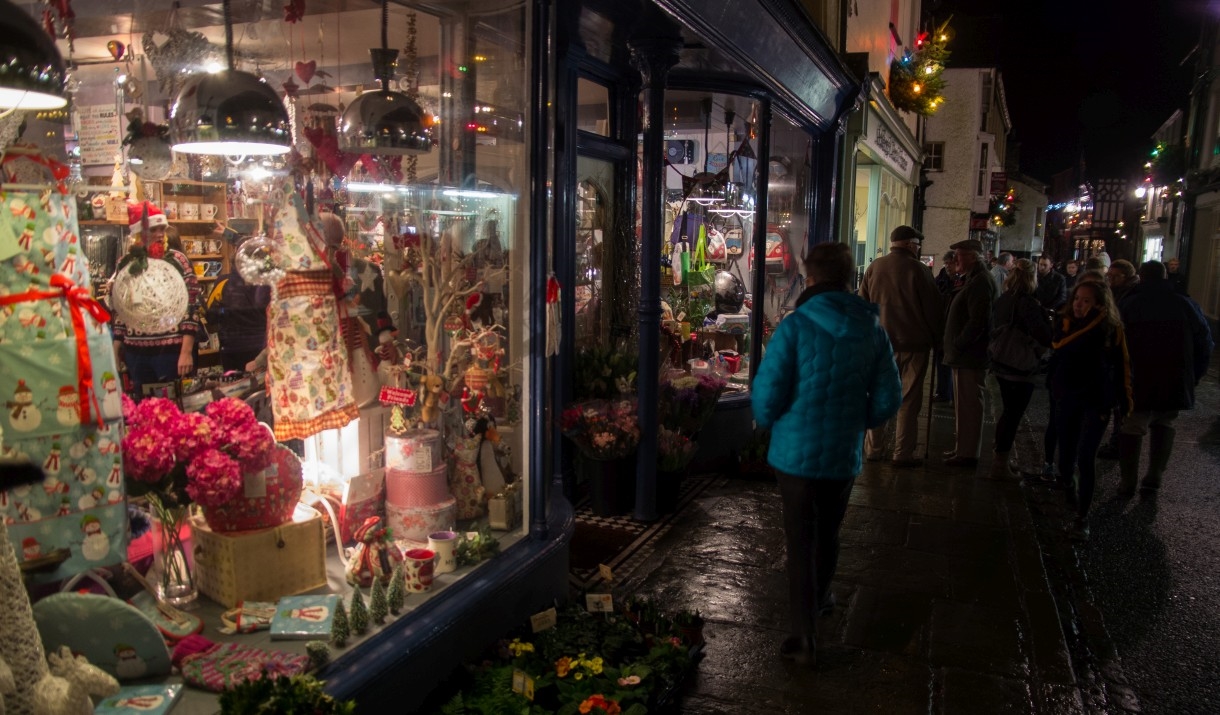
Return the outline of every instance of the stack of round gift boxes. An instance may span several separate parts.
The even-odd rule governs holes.
[[[456,502],[450,493],[439,431],[421,429],[408,431],[400,435],[387,435],[385,441],[386,467],[386,518],[396,538],[426,543],[430,532],[452,530],[455,524]]]

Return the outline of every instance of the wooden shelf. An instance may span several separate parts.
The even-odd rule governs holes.
[[[224,223],[224,218],[217,216],[216,218],[212,219],[189,220],[185,219],[177,219],[169,220],[171,224],[214,224],[218,222]]]
[[[194,258],[203,259],[223,259],[223,254],[216,253],[216,254],[211,253],[199,254],[190,253],[186,254],[189,258],[196,259]]]
[[[126,222],[91,219],[92,220],[79,220],[78,223],[80,225],[99,226],[103,225],[121,227],[126,227]]]
[[[197,281],[203,282],[206,281],[215,281],[219,278],[216,276],[197,276]]]

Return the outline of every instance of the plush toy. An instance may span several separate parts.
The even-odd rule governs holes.
[[[444,383],[442,376],[433,374],[422,377],[420,385],[423,396],[423,400],[421,412],[421,418],[424,423],[433,423],[439,415],[439,405]]]
[[[117,693],[120,687],[118,680],[102,669],[92,664],[82,655],[74,655],[68,646],[60,646],[57,652],[48,653],[47,658],[51,675],[62,677],[95,699],[109,697]]]
[[[358,542],[351,555],[345,577],[350,585],[368,589],[375,579],[388,583],[397,564],[403,561],[403,554],[391,538],[387,528],[382,525],[380,516],[372,516],[367,518],[354,534]]]
[[[481,482],[485,490],[485,497],[489,499],[494,496],[503,492],[506,486],[506,480],[496,455],[496,448],[501,441],[493,418],[481,418],[475,424],[473,432],[482,437],[479,445],[478,460],[478,469]]]

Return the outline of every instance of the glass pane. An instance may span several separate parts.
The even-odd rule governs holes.
[[[807,134],[784,118],[777,116],[772,123],[767,212],[767,238],[763,308],[766,322],[774,327],[794,306],[805,286],[802,262],[808,235],[808,209],[806,205],[806,194],[808,183],[810,141]]]
[[[608,87],[584,78],[579,78],[577,86],[577,129],[605,136],[610,136],[609,109],[610,93]]]
[[[663,316],[663,328],[679,340],[664,335],[663,343],[681,346],[669,351],[667,367],[697,372],[716,371],[730,381],[727,394],[748,389],[751,294],[754,266],[751,248],[755,217],[757,125],[753,119],[757,108],[752,100],[735,95],[688,91],[666,92],[664,149],[666,204],[663,228],[661,296],[671,313]]]
[[[575,340],[578,349],[601,344],[614,317],[611,312],[614,302],[605,294],[606,262],[614,260],[615,246],[613,241],[614,193],[614,163],[583,157],[578,157],[577,164],[576,249],[576,273],[574,289],[576,312]]]

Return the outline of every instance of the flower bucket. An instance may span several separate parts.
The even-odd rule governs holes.
[[[291,520],[303,487],[301,463],[295,454],[285,446],[279,445],[274,452],[272,464],[261,472],[243,475],[244,494],[224,505],[204,507],[204,515],[207,523],[212,532],[227,533],[268,528],[279,526]]]
[[[632,510],[635,502],[635,469],[636,455],[634,452],[625,457],[609,460],[594,459],[582,454],[579,458],[580,469],[590,485],[590,499],[592,512],[599,516],[614,516],[624,514]]]

